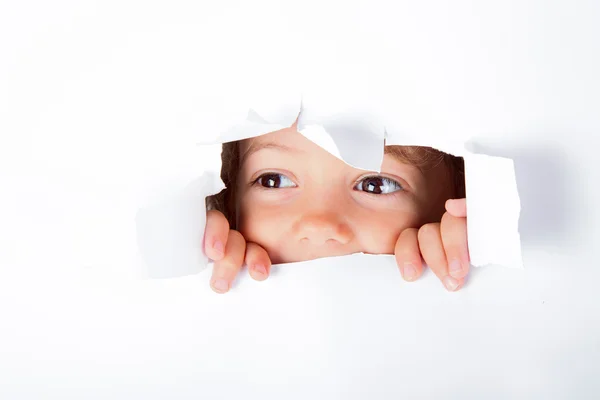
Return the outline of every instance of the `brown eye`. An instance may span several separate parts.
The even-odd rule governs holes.
[[[288,178],[285,175],[273,173],[268,173],[260,176],[255,182],[266,188],[273,189],[285,188],[296,187],[296,185]]]
[[[368,193],[375,194],[387,194],[395,192],[403,189],[401,185],[397,182],[391,179],[380,176],[372,176],[364,178],[355,186],[355,190],[363,191]]]

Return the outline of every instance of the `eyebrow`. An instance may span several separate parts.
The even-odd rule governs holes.
[[[415,167],[421,172],[424,173],[426,166],[431,162],[428,158],[426,154],[422,153],[418,154],[418,152],[424,148],[420,146],[409,146],[389,145],[384,146],[384,154],[389,155],[402,164],[403,164]],[[414,150],[413,155],[401,150],[403,149],[408,149]]]
[[[411,163],[404,154],[397,150],[397,148],[393,146],[385,146],[384,149],[384,154],[392,156],[395,160],[405,164],[413,165],[415,163]]]
[[[253,154],[265,149],[273,149],[285,152],[294,153],[301,153],[302,151],[296,148],[291,147],[284,145],[272,142],[253,142],[241,157],[239,166],[242,166],[245,162],[247,158]]]

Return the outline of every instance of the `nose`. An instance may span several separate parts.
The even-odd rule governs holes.
[[[321,213],[317,214],[303,215],[296,224],[295,229],[300,241],[311,243],[309,244],[320,246],[328,244],[339,244],[343,245],[348,243],[353,239],[354,235],[352,230],[349,225],[336,214],[332,213]]]

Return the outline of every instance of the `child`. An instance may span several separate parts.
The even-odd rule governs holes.
[[[253,279],[263,280],[268,277],[271,265],[360,252],[375,254],[394,254],[404,280],[413,281],[421,275],[424,260],[450,292],[462,287],[469,268],[464,191],[463,159],[430,148],[411,146],[386,146],[380,174],[353,168],[306,138],[294,126],[257,137],[223,144],[221,177],[227,187],[222,192],[207,198],[208,211],[204,246],[207,256],[215,261],[211,285],[217,293],[226,293],[245,262]]]

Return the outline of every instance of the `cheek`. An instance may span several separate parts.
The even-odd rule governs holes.
[[[361,215],[360,218],[355,220],[356,225],[356,230],[360,236],[360,241],[365,252],[376,254],[393,254],[396,242],[401,232],[408,228],[419,226],[419,215],[415,212],[380,212],[372,212],[368,215]]]
[[[285,221],[285,214],[279,208],[262,206],[249,201],[247,202],[242,202],[240,206],[240,219],[239,230],[247,241],[256,243],[267,249],[275,247],[277,243],[284,235],[285,230],[288,225]]]

